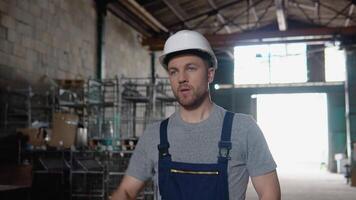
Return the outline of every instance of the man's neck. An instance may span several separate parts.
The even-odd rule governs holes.
[[[198,123],[208,118],[213,108],[213,104],[211,100],[209,99],[205,100],[200,106],[194,109],[186,109],[182,106],[180,106],[180,115],[183,121],[190,123]]]

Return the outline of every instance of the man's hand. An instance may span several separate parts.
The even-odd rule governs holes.
[[[260,200],[279,200],[281,199],[281,195],[279,182],[278,177],[276,171],[274,171],[267,174],[259,176],[253,177],[251,179]]]
[[[137,179],[133,177],[125,175],[120,185],[116,191],[112,194],[111,200],[136,200],[136,198],[139,193],[143,188],[144,186],[144,182]]]

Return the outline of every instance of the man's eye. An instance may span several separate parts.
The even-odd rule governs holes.
[[[168,73],[171,75],[171,76],[176,74],[176,71],[173,70]]]
[[[193,71],[196,70],[196,66],[192,65],[189,65],[188,68],[189,71]]]

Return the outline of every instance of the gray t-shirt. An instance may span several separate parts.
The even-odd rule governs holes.
[[[276,169],[276,165],[269,150],[263,134],[252,117],[244,114],[235,114],[233,124],[231,136],[232,146],[231,154],[231,159],[228,164],[229,195],[231,200],[243,200],[245,197],[249,176],[253,177],[263,175]],[[214,104],[212,112],[206,120],[198,123],[188,123],[183,121],[180,116],[179,112],[174,113],[170,118],[168,125],[168,140],[170,144],[169,150],[173,161],[191,163],[216,163],[218,154],[218,143],[220,139],[223,121],[226,110]],[[156,188],[155,193],[159,197],[155,199],[161,199],[158,194],[158,151],[157,146],[159,143],[159,133],[160,121],[147,127],[144,133],[140,138],[135,150],[131,158],[126,174],[143,181],[147,181],[152,177]]]

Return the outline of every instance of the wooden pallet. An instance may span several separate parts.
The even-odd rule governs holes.
[[[62,88],[66,89],[71,88],[83,88],[83,87],[85,83],[85,81],[81,79],[57,79],[56,81],[58,85]]]

